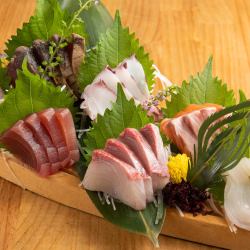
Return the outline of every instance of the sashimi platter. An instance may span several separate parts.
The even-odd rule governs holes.
[[[208,218],[217,218],[218,224],[227,225],[224,234],[235,239],[243,234],[246,240],[250,236],[250,187],[250,103],[242,89],[237,94],[212,73],[212,56],[201,71],[178,85],[171,83],[159,70],[134,34],[122,25],[121,14],[117,9],[115,16],[111,16],[101,1],[87,0],[37,0],[37,5],[34,15],[5,44],[5,50],[0,57],[0,170],[0,176],[5,177],[2,173],[7,170],[17,184],[32,182],[32,178],[24,180],[18,172],[25,171],[26,175],[36,176],[42,184],[51,181],[62,173],[68,173],[78,181],[73,184],[65,184],[77,189],[80,194],[77,199],[82,201],[83,211],[85,206],[84,199],[88,199],[99,214],[112,223],[126,230],[144,235],[150,239],[155,247],[159,246],[158,237],[164,227],[170,224],[177,228],[188,227],[189,234],[209,235],[204,222]],[[18,163],[15,167],[10,164],[3,165],[3,159]],[[191,220],[197,223],[193,230]],[[182,237],[178,233],[171,236]],[[51,192],[49,188],[42,193]],[[190,223],[184,221],[188,216]],[[209,229],[213,230],[212,221]],[[172,218],[179,222],[173,223]],[[31,183],[29,189],[33,191]]]

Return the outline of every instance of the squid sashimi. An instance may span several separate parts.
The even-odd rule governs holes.
[[[152,124],[148,124],[140,130],[141,133],[147,141],[151,147],[157,159],[163,167],[164,166],[165,166],[167,162],[167,154],[165,149],[164,148],[163,142],[161,137],[159,129],[156,125]]]
[[[197,143],[198,135],[199,130],[203,122],[210,116],[216,112],[222,109],[222,107],[218,105],[209,104],[197,105],[192,104],[182,111],[177,114],[175,118],[171,119],[164,119],[161,123],[161,130],[178,148],[181,152],[193,156],[194,151],[194,147]]]
[[[76,133],[75,131],[73,119],[71,113],[68,109],[56,109],[55,112],[56,119],[57,119],[64,137],[67,146],[70,152],[70,156],[73,161],[75,162],[79,161],[80,157],[80,156],[77,143]]]
[[[135,153],[142,163],[147,172],[152,178],[153,186],[153,190],[155,191],[163,189],[168,182],[169,182],[169,177],[168,170],[165,164],[162,166],[157,159],[151,147],[141,133],[135,129],[131,128],[126,128],[120,136],[119,139],[123,142]]]
[[[87,189],[93,191],[99,191],[107,193],[114,198],[118,199],[125,204],[137,210],[142,210],[146,208],[146,197],[143,178],[139,172],[133,167],[125,162],[120,160],[107,152],[103,150],[95,150],[92,154],[92,160],[89,165],[87,171],[83,180],[83,186]]]
[[[46,176],[50,174],[50,166],[48,158],[46,154],[43,146],[39,145],[35,139],[31,130],[25,125],[24,121],[20,120],[11,128],[5,132],[3,136],[1,136],[1,143],[3,143],[8,150],[9,150],[19,157],[22,161],[26,163],[43,176]]]
[[[35,112],[34,114],[33,114],[29,116],[24,120],[26,125],[30,128],[34,136],[41,146],[42,145],[45,149],[45,151],[51,164],[51,173],[55,173],[56,172],[60,169],[61,165],[59,162],[59,157],[57,149],[54,145],[50,137],[45,129],[42,125],[38,116]]]
[[[136,59],[135,55],[133,55],[129,58],[125,59],[122,63],[123,67],[127,69],[131,76],[137,83],[140,90],[144,95],[149,96],[149,90],[147,85],[146,78],[143,67],[142,66],[140,62]]]
[[[111,109],[112,105],[116,100],[116,94],[112,90],[107,87],[105,83],[101,79],[101,81],[88,85],[85,89],[82,95],[82,99],[84,99],[83,103],[81,104],[81,108],[85,110],[92,120],[96,119],[96,118],[98,114],[103,115],[106,109]]]
[[[152,185],[152,181],[151,177],[147,174],[141,163],[134,153],[134,152],[129,149],[125,144],[120,141],[116,139],[108,139],[105,146],[105,151],[111,154],[121,160],[132,166],[140,173],[144,180],[145,190],[148,203],[149,202],[154,200],[154,197]]]

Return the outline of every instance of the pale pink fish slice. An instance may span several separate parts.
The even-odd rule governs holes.
[[[113,155],[119,159],[123,161],[132,166],[140,173],[144,180],[145,190],[148,203],[149,202],[153,201],[154,197],[152,185],[152,181],[151,177],[147,174],[141,163],[134,153],[134,152],[129,149],[125,144],[120,141],[116,139],[108,139],[105,146],[105,151]]]
[[[165,186],[169,181],[169,177],[167,169],[167,167],[165,168],[164,169],[158,161],[152,149],[146,140],[142,135],[140,132],[133,128],[126,128],[120,136],[119,139],[127,145],[135,154],[140,160],[142,163],[148,174],[152,177],[153,185],[153,189],[154,191],[163,189]]]
[[[136,210],[142,210],[146,208],[146,197],[143,179],[141,175],[135,168],[128,164],[120,160],[107,152],[103,150],[95,150],[92,154],[92,160],[89,165],[83,181],[83,186],[87,189],[93,191],[98,191],[108,193],[112,197],[117,199]]]

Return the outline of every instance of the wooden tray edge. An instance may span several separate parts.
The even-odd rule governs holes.
[[[7,152],[1,151],[0,154],[0,177],[1,177],[23,188],[62,204],[82,211],[99,217],[102,217],[95,207],[85,191],[85,190],[80,187],[80,182],[78,178],[72,174],[64,172],[61,172],[48,178],[42,178],[25,166],[24,164]],[[214,246],[233,249],[247,249],[249,246],[248,242],[250,237],[250,232],[239,229],[236,234],[231,233],[224,219],[223,218],[211,215],[194,217],[190,214],[185,214],[185,217],[180,217],[174,209],[168,209],[166,219],[161,234],[183,239]]]

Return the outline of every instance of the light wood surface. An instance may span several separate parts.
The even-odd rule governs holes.
[[[214,72],[234,89],[242,88],[250,96],[250,44],[250,1],[246,0],[157,0],[104,0],[112,14],[117,9],[121,10],[123,23],[130,26],[131,31],[135,31],[141,42],[146,48],[157,65],[168,78],[175,83],[179,83],[201,69],[211,54],[214,56]],[[146,239],[140,236],[125,232],[103,220],[66,207],[21,189],[0,178],[0,249],[7,249],[91,249],[152,249],[151,243]],[[4,41],[24,22],[28,20],[34,9],[35,0],[1,0],[0,7],[0,48],[3,48]],[[167,237],[160,236],[161,249],[213,249],[208,247]]]
[[[95,207],[85,191],[79,184],[79,178],[73,171],[67,172],[61,172],[46,178],[39,177],[36,173],[31,171],[20,161],[7,152],[1,151],[0,154],[0,176],[5,179],[34,193],[40,195],[53,201],[56,201],[69,207],[78,209],[86,213],[101,217],[101,215]],[[247,249],[249,246],[249,242],[250,232],[245,230],[238,229],[237,234],[232,234],[229,229],[227,224],[224,218],[214,215],[210,215],[204,216],[200,215],[195,217],[187,212],[182,218],[175,209],[168,208],[167,213],[161,234],[204,244],[227,248],[231,248],[236,250],[241,249]],[[15,246],[19,238],[14,238],[12,242],[13,246]]]

